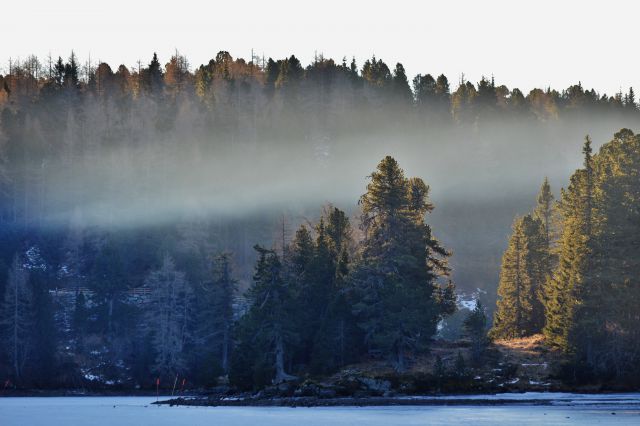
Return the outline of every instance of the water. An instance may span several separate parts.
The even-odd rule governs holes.
[[[328,425],[337,426],[356,425],[379,426],[406,425],[447,425],[454,424],[477,425],[606,425],[640,425],[640,394],[623,394],[611,396],[583,396],[568,394],[526,394],[517,398],[552,400],[555,406],[544,406],[523,404],[495,406],[478,405],[460,406],[414,406],[392,407],[328,407],[306,408],[270,407],[175,407],[150,405],[156,398],[148,397],[34,397],[0,398],[0,425],[5,426],[126,426],[133,425],[174,426],[178,425],[201,426],[221,425],[228,426],[253,425],[304,426]],[[477,399],[497,398],[489,396]]]

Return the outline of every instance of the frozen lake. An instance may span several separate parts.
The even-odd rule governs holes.
[[[74,425],[91,426],[122,426],[137,425],[170,426],[181,425],[198,426],[222,425],[226,426],[255,425],[265,426],[274,425],[284,426],[347,425],[389,426],[394,425],[441,425],[456,424],[479,425],[601,425],[640,425],[640,394],[626,394],[599,396],[589,396],[565,394],[524,394],[510,398],[542,399],[556,401],[552,406],[518,405],[488,406],[484,405],[446,406],[363,407],[347,407],[296,408],[274,407],[175,407],[151,405],[155,397],[32,397],[0,398],[0,426],[70,426]],[[475,397],[480,400],[494,397]]]

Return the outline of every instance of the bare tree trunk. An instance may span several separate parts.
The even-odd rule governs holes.
[[[399,372],[403,372],[407,369],[406,368],[405,362],[404,347],[401,341],[398,343],[397,352],[397,359],[396,370]]]
[[[108,334],[111,335],[112,333],[112,321],[113,311],[114,301],[112,296],[109,301],[108,314]]]
[[[340,358],[340,366],[343,366],[345,363],[344,359],[345,345],[345,327],[344,320],[343,318],[340,322],[339,331],[340,353],[339,360]]]
[[[15,279],[14,282],[15,289],[14,290],[14,325],[13,329],[14,361],[14,366],[16,377],[16,381],[19,380],[20,376],[18,357],[18,337],[19,315],[19,309],[18,305],[19,299],[18,295],[19,291],[19,280]]]
[[[229,369],[228,363],[229,353],[229,328],[228,324],[225,324],[224,329],[222,347],[222,368],[224,373],[227,374]]]
[[[278,383],[284,381],[285,372],[284,369],[284,350],[282,338],[280,334],[276,338],[276,373],[275,382]]]
[[[284,344],[282,334],[278,331],[276,338],[276,342],[275,353],[276,357],[275,362],[276,373],[275,377],[273,381],[276,384],[281,383],[294,378],[295,377],[286,373],[284,367]]]

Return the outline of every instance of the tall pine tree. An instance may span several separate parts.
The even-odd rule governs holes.
[[[360,258],[353,277],[360,298],[354,309],[369,347],[381,351],[393,359],[398,370],[405,370],[408,352],[425,350],[431,336],[435,333],[438,321],[446,314],[444,306],[452,306],[438,299],[439,289],[437,279],[448,274],[446,260],[449,254],[432,235],[431,228],[423,219],[434,208],[428,198],[429,187],[419,178],[407,179],[396,161],[388,155],[380,162],[367,187],[367,192],[359,199],[362,210],[361,225],[364,236],[360,250]]]

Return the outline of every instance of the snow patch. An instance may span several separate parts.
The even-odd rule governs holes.
[[[25,253],[25,263],[23,263],[23,268],[27,270],[40,270],[44,271],[47,269],[47,265],[44,259],[41,254],[40,249],[35,245],[27,249]]]

